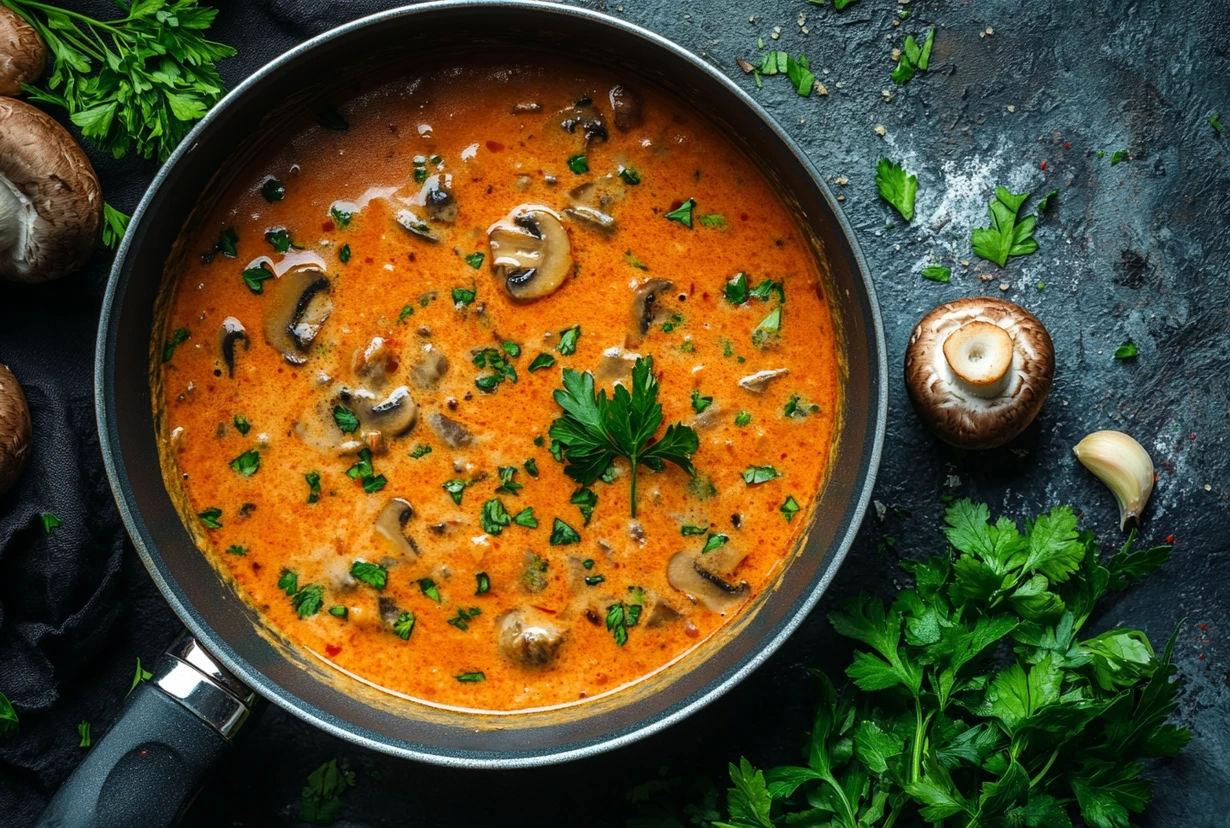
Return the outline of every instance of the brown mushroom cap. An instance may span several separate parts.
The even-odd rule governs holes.
[[[82,266],[93,250],[100,232],[103,208],[99,182],[85,154],[61,125],[41,111],[16,99],[0,98],[0,277],[19,282],[39,282],[58,278]]]
[[[23,471],[32,442],[32,425],[28,403],[20,385],[7,367],[0,363],[0,497],[4,496],[13,486]]]
[[[937,306],[921,320],[911,335],[905,358],[905,383],[919,418],[941,439],[954,446],[970,449],[988,449],[1003,445],[1021,433],[1036,416],[1050,392],[1055,368],[1053,345],[1047,330],[1035,316],[1011,302],[991,297],[971,297]]]
[[[40,77],[45,67],[46,57],[45,44],[35,29],[24,19],[6,6],[0,5],[0,95],[14,97],[21,93],[21,84],[31,84]]]

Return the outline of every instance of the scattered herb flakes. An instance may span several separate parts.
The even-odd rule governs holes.
[[[235,544],[230,546],[225,550],[227,554],[237,556],[247,556],[247,549],[241,545]]]
[[[240,434],[246,436],[249,432],[252,426],[243,414],[235,414],[233,418],[233,425]]]
[[[921,48],[913,36],[907,36],[898,62],[891,75],[893,81],[899,85],[903,85],[913,78],[917,70],[927,71],[936,29],[930,28]]]
[[[533,513],[533,507],[526,507],[516,514],[512,519],[513,523],[523,527],[532,529],[537,528],[539,524]]]
[[[128,694],[135,690],[138,684],[143,681],[149,681],[152,677],[152,673],[144,669],[140,658],[136,658],[136,666],[133,678],[130,684]]]
[[[348,608],[342,605],[338,605],[330,608],[327,612],[332,616],[344,619],[348,619]]]
[[[294,594],[291,599],[292,605],[302,619],[316,614],[321,608],[323,601],[323,587],[316,584],[308,584]]]
[[[697,202],[692,198],[687,198],[679,207],[664,214],[665,218],[683,225],[690,229],[693,229],[693,211]]]
[[[584,576],[584,583],[588,586],[596,586],[606,581],[605,576],[600,575]]]
[[[265,232],[265,239],[274,249],[276,253],[283,254],[292,249],[300,250],[305,249],[300,245],[294,243],[288,231],[284,228],[275,228]]]
[[[471,607],[467,609],[462,607],[456,607],[456,614],[453,618],[447,619],[447,623],[463,631],[468,631],[469,627],[469,622],[481,614],[481,609],[477,607]]]
[[[340,430],[344,434],[351,434],[358,430],[359,424],[358,418],[354,412],[340,404],[333,407],[332,414],[335,422]]]
[[[794,516],[799,512],[801,508],[794,496],[789,495],[779,509],[788,523],[792,522]]]
[[[549,541],[552,546],[572,545],[580,542],[580,535],[569,525],[557,517],[554,520],[552,530]]]
[[[0,693],[0,737],[11,737],[17,733],[19,722],[19,718],[14,708],[8,698],[2,693]]]
[[[524,467],[528,475],[534,478],[538,478],[539,474],[539,470],[535,459],[532,458],[525,460]]]
[[[473,683],[485,681],[485,674],[480,671],[473,671],[460,674],[454,677],[459,683]]]
[[[623,182],[631,186],[640,185],[641,179],[639,172],[634,169],[621,166],[618,169],[618,176]]]
[[[415,616],[412,612],[406,611],[402,611],[394,623],[393,631],[397,636],[403,640],[408,640],[412,634],[415,624]]]
[[[298,590],[298,575],[294,571],[287,569],[283,569],[280,574],[277,584],[277,588],[289,596],[293,596]]]
[[[306,502],[310,504],[318,503],[321,493],[321,478],[319,472],[312,471],[305,474],[305,479],[309,487],[309,494]]]
[[[241,275],[242,279],[245,284],[253,294],[260,295],[263,293],[263,282],[268,280],[274,278],[274,273],[264,266],[258,266],[250,268],[244,270]]]
[[[747,293],[750,298],[756,298],[767,303],[773,297],[777,297],[780,303],[785,303],[784,286],[783,282],[765,278]]]
[[[412,305],[406,304],[399,313],[398,320],[398,324],[404,323],[406,319],[413,315],[415,311]]]
[[[800,396],[796,394],[792,394],[789,398],[783,409],[784,416],[788,418],[804,418],[820,411],[820,407],[815,404],[810,404],[802,400]]]
[[[358,560],[354,561],[350,570],[350,575],[356,579],[378,590],[382,590],[387,586],[388,572],[386,568],[377,564]]]
[[[1053,189],[1041,197],[1038,202],[1036,210],[1039,217],[1045,212],[1050,204],[1051,200],[1056,198],[1059,194],[1059,189]]]
[[[762,56],[760,63],[754,68],[762,75],[770,75],[785,74],[793,85],[797,94],[803,97],[810,95],[815,82],[815,77],[809,68],[809,62],[805,55],[800,54],[797,60],[784,51],[771,51]]]
[[[336,206],[331,206],[330,211],[330,216],[335,225],[338,229],[345,229],[350,225],[353,219],[353,212],[344,210]]]
[[[734,275],[726,284],[724,288],[724,295],[727,302],[733,305],[741,305],[747,302],[749,298],[749,285],[747,275],[743,272],[739,272]]]
[[[1135,358],[1138,353],[1138,347],[1136,343],[1129,339],[1120,344],[1114,353],[1114,358],[1119,360]]]
[[[578,506],[584,521],[583,526],[588,526],[598,501],[598,495],[592,490],[586,487],[582,487],[573,493],[570,499],[570,504]]]
[[[49,513],[40,513],[40,520],[45,533],[50,534],[53,529],[61,525],[61,522],[56,515]]]
[[[507,355],[513,358],[519,358],[521,354],[522,350],[520,345],[511,341],[502,341],[501,347]]]
[[[170,362],[174,355],[176,348],[190,338],[190,331],[186,328],[181,327],[176,329],[172,335],[170,340],[164,345],[162,353],[162,359],[163,363]]]
[[[1027,216],[1018,222],[1018,214],[1021,206],[1028,197],[1028,193],[1014,194],[1001,186],[997,186],[994,200],[988,206],[993,224],[988,228],[974,228],[971,233],[971,242],[975,255],[995,263],[1001,268],[1005,266],[1009,257],[1031,254],[1039,248],[1032,236],[1036,223],[1036,216]]]
[[[434,581],[430,578],[421,578],[417,582],[422,594],[438,604],[442,601],[437,587]]]
[[[1208,122],[1213,129],[1220,134],[1223,130],[1223,126],[1220,120],[1220,113],[1214,113],[1207,118]]]
[[[638,622],[643,605],[635,604],[626,604],[621,601],[608,606],[605,624],[607,630],[611,632],[617,645],[621,647],[627,643],[628,637],[628,629],[635,626]]]
[[[515,466],[498,467],[498,473],[501,484],[495,491],[498,494],[518,495],[519,490],[523,488],[523,484],[514,482],[514,478],[518,470]]]
[[[323,764],[307,776],[307,783],[301,793],[297,819],[313,826],[330,826],[346,808],[340,797],[348,788],[355,785],[355,772],[345,772],[339,767],[337,759],[333,759]]]
[[[452,479],[444,483],[442,487],[450,496],[456,505],[461,505],[464,491],[470,484],[465,481],[458,479]]]
[[[706,534],[707,528],[703,526],[698,526],[687,524],[681,525],[681,536],[697,536]]]
[[[423,457],[432,452],[432,448],[430,445],[422,444],[417,444],[408,455],[413,459],[418,459]]]
[[[350,245],[347,243],[342,245],[339,252],[339,259],[342,264],[348,264],[351,258],[352,254]]]
[[[1111,155],[1110,164],[1112,167],[1122,162],[1130,160],[1130,156],[1128,150],[1116,150]]]
[[[209,264],[220,254],[227,258],[237,258],[237,251],[238,235],[233,227],[229,227],[220,232],[218,241],[208,250],[201,254],[202,263]]]
[[[727,226],[727,222],[724,216],[719,214],[703,214],[696,217],[702,226],[711,229],[725,229]]]
[[[917,187],[917,177],[906,173],[902,166],[886,158],[881,158],[877,163],[875,180],[880,196],[894,208],[906,221],[910,221],[914,216]]]
[[[358,452],[357,462],[347,470],[347,476],[361,484],[366,493],[374,493],[383,489],[387,483],[386,476],[375,474],[370,449],[365,447]]]
[[[585,154],[579,154],[569,158],[567,162],[568,169],[575,174],[583,174],[589,172],[589,165]]]
[[[258,471],[260,466],[260,455],[258,449],[252,449],[244,452],[230,462],[229,465],[231,469],[241,476],[250,477]]]
[[[556,361],[554,356],[548,353],[541,353],[531,361],[528,367],[529,372],[532,372],[553,367]]]
[[[734,421],[736,426],[740,427],[744,427],[751,423],[752,419],[752,416],[750,412],[746,410],[740,410],[737,414]]]
[[[762,466],[749,466],[742,474],[744,481],[749,485],[763,484],[778,477],[780,474],[776,468],[770,465]]]
[[[451,294],[454,305],[459,307],[471,305],[475,301],[476,295],[476,289],[457,288],[453,288]]]
[[[698,389],[694,389],[691,394],[691,404],[694,411],[699,414],[704,411],[713,404],[713,396],[701,396]]]
[[[493,498],[483,504],[480,514],[480,524],[484,532],[493,536],[499,536],[505,528],[509,526],[512,520],[499,498]]]
[[[91,730],[91,724],[87,721],[81,721],[77,728],[79,736],[79,748],[90,748],[92,745]]]
[[[561,355],[568,356],[575,354],[579,339],[582,333],[580,325],[576,325],[560,332],[560,340],[556,348]],[[535,361],[536,362],[542,357],[538,357]]]
[[[215,507],[210,507],[197,515],[203,525],[209,529],[219,529],[223,527],[220,521],[222,514],[221,510]]]
[[[921,275],[925,278],[937,282],[946,283],[950,282],[951,272],[950,268],[938,265],[930,265],[923,270]]]
[[[491,587],[490,578],[486,572],[478,572],[476,575],[476,590],[475,595],[481,595],[489,592]]]
[[[701,554],[706,554],[724,546],[729,540],[727,535],[719,533],[711,533],[707,538],[705,544],[701,550]]]
[[[632,267],[644,271],[648,271],[649,267],[641,260],[630,251],[626,251],[624,255],[627,264]]]
[[[275,203],[284,199],[286,194],[285,188],[281,181],[276,178],[271,176],[264,181],[260,189],[262,197],[269,203]]]

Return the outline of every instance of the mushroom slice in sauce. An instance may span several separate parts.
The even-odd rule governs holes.
[[[512,114],[531,114],[541,112],[543,107],[539,102],[525,101],[513,105],[511,109]]]
[[[587,144],[597,140],[606,141],[610,138],[605,118],[600,111],[591,105],[570,107],[564,111],[558,118],[558,122],[561,128],[572,134],[580,131],[583,135]]]
[[[743,601],[750,592],[745,581],[735,585],[722,575],[701,564],[704,556],[686,552],[679,552],[672,557],[667,568],[668,582],[675,588],[712,611],[724,614]]]
[[[401,609],[392,598],[384,597],[378,598],[378,609],[381,620],[386,624],[390,626],[394,625],[403,611]]]
[[[531,300],[550,294],[561,286],[573,267],[569,237],[557,214],[545,207],[534,205],[521,205],[505,218],[491,226],[488,231],[492,268],[497,277],[503,280],[506,290],[515,300]]]
[[[422,357],[411,371],[411,381],[418,387],[422,389],[430,389],[436,387],[447,371],[448,367],[448,360],[441,351],[427,344],[424,348]]]
[[[417,422],[418,414],[418,406],[410,395],[409,390],[406,386],[398,386],[385,399],[372,403],[365,413],[360,416],[361,421],[366,428],[373,428],[392,437],[400,436],[412,429]]]
[[[473,434],[462,424],[438,412],[432,412],[426,415],[427,424],[449,447],[454,449],[469,446],[474,440]]]
[[[246,351],[250,345],[250,340],[242,323],[236,317],[227,317],[223,321],[218,334],[218,347],[227,368],[228,376],[233,377],[235,364],[235,350],[237,344],[241,344]]]
[[[608,236],[613,235],[618,228],[616,220],[611,216],[598,210],[584,206],[578,205],[564,208],[562,212],[568,218],[579,224]]]
[[[673,288],[673,282],[663,279],[651,279],[639,287],[634,294],[628,328],[625,343],[626,347],[634,347],[640,344],[652,326],[665,317],[665,310],[662,305],[661,295]]]
[[[566,637],[566,629],[559,626],[544,613],[530,608],[516,608],[496,618],[497,644],[502,655],[515,663],[532,667],[540,667],[550,664],[555,658]]]
[[[765,392],[769,383],[773,380],[788,373],[788,369],[784,368],[759,371],[751,375],[745,376],[738,381],[739,386],[744,389],[756,393],[761,393]]]
[[[450,224],[456,220],[459,208],[450,186],[450,177],[435,175],[427,179],[423,192],[424,206],[428,215],[432,220]]]
[[[397,356],[387,346],[382,337],[374,337],[364,349],[356,350],[353,359],[352,367],[355,375],[361,378],[370,386],[379,387],[387,381],[390,375],[397,371],[398,363]]]
[[[413,509],[410,503],[402,498],[392,498],[381,510],[377,516],[374,529],[376,534],[388,541],[396,550],[404,555],[419,555],[419,550],[411,537],[406,533],[405,528],[413,514]]]
[[[644,98],[637,92],[624,84],[618,84],[611,89],[609,95],[615,127],[621,131],[626,131],[640,126],[643,121],[643,114]]]
[[[400,226],[412,234],[431,242],[438,242],[438,237],[431,230],[427,222],[408,209],[401,209],[395,215],[395,219]]]
[[[306,352],[334,308],[329,295],[330,283],[325,274],[315,267],[292,268],[276,280],[266,312],[264,330],[266,342],[283,354],[288,363],[301,365],[307,362]]]
[[[636,360],[642,355],[615,346],[605,350],[594,374],[600,379],[613,380],[630,378]]]

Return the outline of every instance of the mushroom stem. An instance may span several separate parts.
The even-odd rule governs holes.
[[[999,396],[1006,388],[1010,380],[1013,360],[1013,342],[1011,336],[1000,326],[987,322],[974,320],[962,325],[945,340],[943,346],[944,357],[957,383],[970,394],[982,398],[993,398]]]
[[[22,222],[20,218],[25,213],[25,206],[18,196],[10,182],[0,175],[0,251],[8,250],[20,243],[20,233]]]

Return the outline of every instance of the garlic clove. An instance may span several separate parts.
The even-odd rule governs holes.
[[[1121,518],[1121,530],[1125,527],[1129,516],[1139,522],[1152,491],[1154,483],[1154,468],[1151,458],[1143,447],[1129,435],[1114,430],[1103,430],[1088,435],[1072,449],[1081,463],[1110,489],[1118,502]]]

